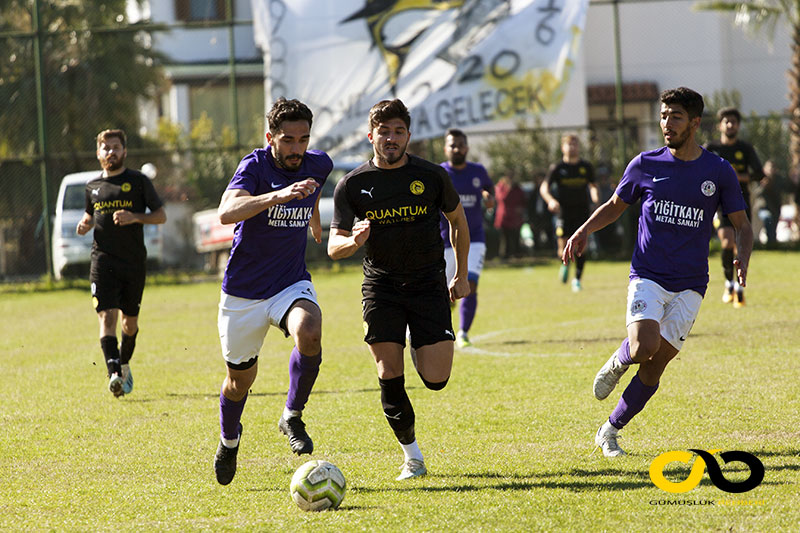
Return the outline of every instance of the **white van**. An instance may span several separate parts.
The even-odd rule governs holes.
[[[65,276],[74,275],[88,276],[93,238],[92,230],[83,236],[77,235],[76,228],[85,211],[85,187],[87,182],[100,176],[102,171],[96,170],[65,175],[62,180],[57,197],[52,238],[52,259],[55,278],[60,279]],[[161,246],[162,242],[160,225],[145,224],[143,229],[149,267],[160,265],[162,254]]]

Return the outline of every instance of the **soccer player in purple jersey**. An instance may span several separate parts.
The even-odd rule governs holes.
[[[626,455],[617,442],[617,434],[645,405],[656,391],[666,366],[679,352],[694,322],[707,287],[709,242],[713,232],[713,215],[719,206],[735,227],[738,255],[734,260],[739,282],[744,287],[753,241],[752,228],[745,212],[746,205],[735,173],[728,162],[698,145],[695,138],[704,107],[702,96],[689,88],[682,87],[661,93],[660,125],[667,145],[656,150],[641,153],[630,162],[612,198],[598,208],[567,242],[562,258],[565,264],[583,254],[589,235],[616,220],[629,205],[641,200],[638,236],[631,263],[626,315],[627,337],[597,374],[594,383],[594,394],[597,399],[606,399],[631,364],[638,364],[639,368],[608,419],[598,430],[594,441],[607,458]]]
[[[468,295],[467,266],[469,235],[467,221],[457,191],[443,168],[406,152],[410,136],[410,114],[402,101],[396,99],[378,102],[370,109],[368,137],[373,147],[373,158],[340,179],[334,193],[334,212],[328,245],[328,255],[335,260],[350,257],[363,246],[366,252],[363,267],[362,302],[365,337],[376,364],[384,414],[403,450],[404,460],[398,481],[425,475],[427,471],[415,434],[415,412],[405,389],[404,372],[404,352],[407,328],[410,334],[412,360],[426,388],[442,391],[451,376],[454,348],[450,302]],[[439,231],[440,211],[450,222],[450,238],[456,255],[456,274],[449,284],[445,276],[444,246]]]
[[[466,160],[469,148],[466,134],[462,130],[453,128],[447,131],[444,140],[444,151],[448,161],[440,163],[450,176],[452,183],[459,195],[469,225],[470,243],[468,262],[468,280],[471,294],[462,299],[459,309],[460,327],[456,335],[456,345],[461,348],[472,346],[467,334],[475,317],[477,306],[477,284],[483,268],[486,249],[483,221],[482,202],[488,209],[494,207],[494,185],[483,165]],[[452,280],[455,274],[455,253],[451,245],[449,235],[450,226],[443,214],[440,221],[440,231],[445,248],[446,276],[448,281]]]
[[[249,390],[257,375],[258,354],[271,325],[296,342],[289,359],[289,393],[278,427],[288,438],[292,451],[298,455],[313,453],[313,443],[306,431],[301,416],[319,371],[321,360],[321,313],[305,260],[308,226],[317,243],[321,243],[321,227],[318,210],[319,192],[334,164],[324,151],[307,150],[313,113],[301,101],[278,98],[268,114],[267,148],[254,150],[241,161],[222,198],[218,210],[221,224],[236,224],[230,259],[225,270],[219,307],[218,326],[223,356],[226,362],[227,374],[220,393],[220,415],[221,437],[214,464],[217,481],[224,485],[231,483],[236,471],[236,461],[242,429],[240,421]]]

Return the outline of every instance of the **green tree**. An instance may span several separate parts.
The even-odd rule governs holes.
[[[71,153],[75,162],[79,160],[78,152],[94,152],[94,135],[103,128],[118,127],[126,130],[134,146],[138,143],[139,116],[138,107],[140,99],[151,99],[164,79],[159,66],[162,58],[150,47],[150,36],[126,21],[126,0],[50,0],[40,2],[41,43],[48,145],[51,153]],[[0,56],[0,101],[4,102],[0,118],[0,146],[7,157],[28,157],[40,155],[41,148],[38,144],[33,36],[34,2],[30,0],[13,0],[0,3],[0,42],[3,52]]]
[[[792,34],[791,46],[792,50],[792,61],[791,66],[788,70],[789,103],[790,125],[789,123],[791,164],[793,171],[800,171],[800,0],[756,0],[754,1],[703,1],[695,4],[695,9],[735,13],[734,23],[746,30],[754,33],[765,32],[770,38],[774,37],[776,27],[779,22],[788,24]]]

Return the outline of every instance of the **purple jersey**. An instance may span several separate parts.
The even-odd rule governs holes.
[[[310,280],[311,276],[306,269],[305,254],[307,239],[307,229],[318,196],[333,166],[331,159],[324,152],[312,150],[306,152],[299,170],[294,173],[277,166],[269,147],[265,149],[257,149],[242,159],[227,189],[243,189],[255,196],[284,188],[293,183],[312,178],[318,182],[319,186],[314,193],[303,199],[294,199],[284,204],[277,204],[248,219],[236,223],[230,259],[227,264],[222,285],[222,291],[229,295],[251,299],[268,299],[299,280]]]
[[[636,246],[632,256],[630,279],[641,278],[652,280],[667,290],[675,292],[692,289],[704,296],[708,281],[708,266],[709,242],[713,232],[713,216],[719,205],[725,215],[745,209],[745,203],[735,173],[727,161],[704,149],[698,159],[691,161],[677,160],[665,146],[657,150],[641,153],[630,162],[615,192],[626,204],[632,204],[641,199],[642,205]]]
[[[467,162],[464,169],[454,169],[449,162],[444,162],[440,165],[447,171],[459,196],[467,218],[471,242],[485,242],[485,233],[483,225],[482,200],[482,191],[485,190],[494,195],[494,185],[484,166],[478,163]],[[440,221],[440,232],[446,248],[451,246],[449,231],[450,225],[443,215]]]

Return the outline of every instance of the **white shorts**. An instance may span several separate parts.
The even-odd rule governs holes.
[[[270,325],[277,327],[288,337],[288,333],[281,322],[293,304],[299,300],[308,300],[318,306],[317,296],[312,283],[306,279],[293,284],[271,298],[263,300],[247,299],[221,293],[218,318],[218,327],[223,357],[229,365],[239,365],[256,357],[259,353]]]
[[[477,282],[482,272],[486,250],[486,245],[482,242],[471,242],[468,257],[468,280]],[[446,276],[448,284],[452,280],[455,274],[455,253],[453,247],[445,247],[444,254],[446,265]]]
[[[634,279],[629,282],[627,301],[626,326],[634,322],[648,319],[657,321],[660,325],[660,335],[679,351],[682,347],[684,342],[687,338],[697,316],[702,302],[702,296],[694,290],[685,290],[678,292],[667,291],[656,282],[646,279]]]

